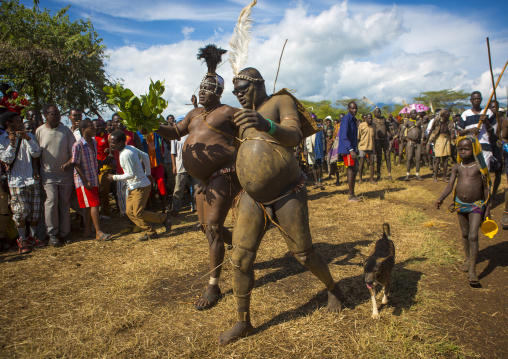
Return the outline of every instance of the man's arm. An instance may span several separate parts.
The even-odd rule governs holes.
[[[351,144],[350,140],[348,137],[348,133],[352,124],[353,118],[349,116],[345,117],[344,117],[342,121],[346,123],[341,123],[341,126],[339,130],[339,144],[341,141],[343,145],[348,151],[349,152],[354,151],[354,149]]]
[[[172,140],[178,140],[189,133],[188,127],[192,119],[200,114],[205,109],[201,108],[197,108],[191,111],[187,114],[183,120],[174,125],[161,125],[157,131],[154,131],[165,139]]]
[[[26,134],[29,136],[29,140],[27,140],[28,148],[30,155],[34,158],[38,158],[41,156],[42,150],[41,150],[39,145],[34,136],[30,134]]]
[[[145,174],[148,176],[151,176],[151,169],[149,155],[143,151],[136,149],[138,157],[141,161],[145,170]]]
[[[279,117],[279,123],[271,119],[267,119],[256,111],[248,109],[242,109],[236,113],[234,123],[240,130],[240,134],[244,130],[251,127],[267,133],[283,146],[294,147],[298,145],[303,137],[297,108],[293,99],[288,96],[281,95],[276,104]],[[271,134],[267,132],[272,132]]]

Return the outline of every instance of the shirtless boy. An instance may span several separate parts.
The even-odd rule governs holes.
[[[453,166],[449,183],[434,205],[439,209],[443,201],[451,192],[456,179],[457,183],[455,190],[453,208],[451,211],[457,212],[459,224],[461,229],[463,246],[466,258],[464,263],[460,267],[461,270],[468,273],[468,279],[471,286],[479,286],[480,283],[476,273],[476,265],[478,253],[478,231],[483,219],[489,196],[489,186],[488,171],[484,177],[478,166],[480,163],[484,162],[483,155],[480,151],[477,162],[473,152],[473,144],[478,140],[472,136],[468,136],[459,140],[457,150],[461,161]]]
[[[169,125],[161,125],[157,133],[165,139],[178,139],[188,134],[182,153],[184,167],[189,174],[201,182],[196,193],[196,201],[199,221],[209,243],[211,277],[208,286],[204,294],[194,304],[197,310],[207,309],[216,304],[222,295],[218,284],[225,252],[224,243],[231,244],[233,235],[223,225],[234,199],[241,189],[237,178],[235,164],[237,152],[233,144],[236,128],[234,121],[234,114],[239,110],[229,106],[221,104],[220,100],[224,87],[224,81],[219,75],[215,74],[215,68],[209,66],[207,74],[201,83],[199,94],[199,103],[204,107],[196,107],[187,114],[184,119],[173,126]]]

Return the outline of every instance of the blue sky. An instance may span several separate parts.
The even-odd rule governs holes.
[[[254,22],[248,65],[259,68],[267,81],[267,87],[272,89],[281,49],[286,37],[288,41],[281,67],[277,88],[286,87],[297,90],[297,96],[306,100],[339,99],[365,96],[375,102],[391,103],[411,100],[421,92],[449,88],[470,91],[479,89],[487,98],[491,89],[485,38],[490,37],[494,68],[498,74],[508,58],[508,1],[435,1],[379,0],[373,1],[285,0],[269,1],[259,0],[252,13]],[[170,104],[167,113],[183,114],[190,109],[186,104],[196,89],[205,69],[195,58],[198,48],[210,43],[215,43],[226,49],[239,13],[250,0],[191,0],[181,1],[155,0],[144,2],[129,0],[40,0],[40,7],[57,10],[71,3],[70,18],[90,18],[109,49],[108,72],[113,79],[120,79],[137,94],[145,92],[151,79],[166,80],[167,90],[165,96]],[[235,106],[239,105],[231,94],[232,70],[227,62],[218,72],[226,79],[226,91],[222,101]],[[505,99],[507,82],[504,77],[497,95]],[[23,1],[27,5],[31,7],[32,1]]]

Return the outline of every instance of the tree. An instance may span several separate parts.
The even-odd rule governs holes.
[[[462,112],[469,104],[467,101],[471,93],[467,93],[462,90],[456,91],[449,89],[445,89],[438,91],[430,91],[424,92],[417,98],[412,99],[416,102],[422,103],[430,107],[430,103],[432,103],[433,110],[437,110],[439,108],[444,109],[444,108],[448,109],[452,112]]]
[[[314,102],[302,100],[300,102],[306,107],[309,112],[313,112],[318,118],[323,119],[327,117],[327,116],[331,116],[333,119],[337,119],[341,113],[345,113],[346,111],[333,107],[330,100],[326,100],[318,102]]]
[[[67,13],[70,5],[52,15],[48,9],[39,10],[38,1],[34,2],[33,8],[27,8],[16,0],[2,2],[0,6],[0,81],[11,83],[20,94],[28,98],[32,106],[39,110],[46,103],[55,103],[64,111],[74,107],[90,110],[95,113],[106,104],[107,98],[103,90],[104,86],[111,85],[104,70],[105,46],[101,44],[102,40],[94,29],[90,20],[85,21],[81,19],[71,22]]]

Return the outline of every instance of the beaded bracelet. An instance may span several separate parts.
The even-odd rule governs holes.
[[[269,119],[265,119],[269,122],[270,122],[270,130],[266,132],[271,135],[276,131],[276,126],[274,122]]]

